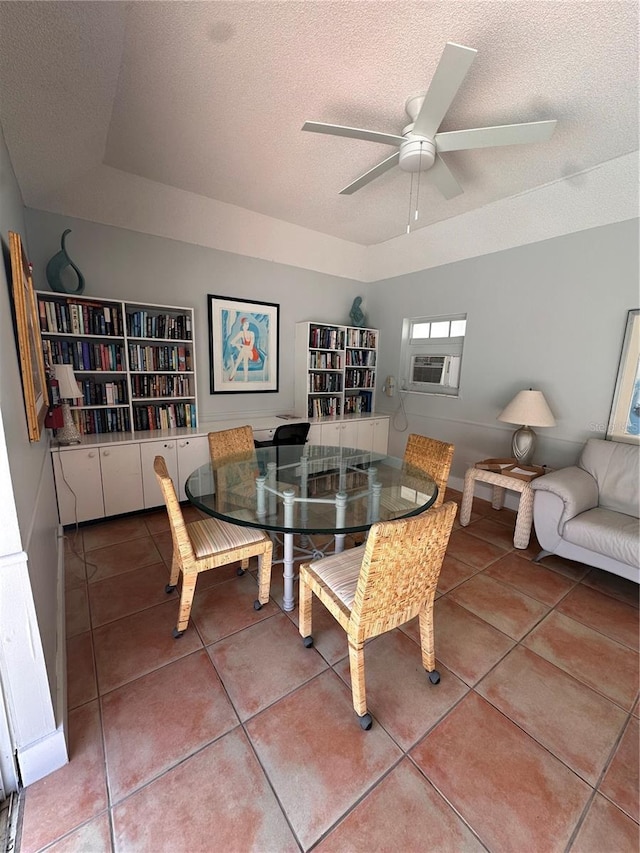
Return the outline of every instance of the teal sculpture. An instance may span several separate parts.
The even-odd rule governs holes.
[[[83,293],[85,286],[85,281],[84,277],[78,268],[67,254],[65,246],[66,238],[72,230],[68,229],[63,232],[61,239],[61,250],[54,255],[49,261],[46,267],[46,277],[50,287],[55,292],[79,295]],[[75,288],[68,286],[66,282],[71,277],[72,279],[77,276],[77,285]],[[68,282],[72,285],[75,282]]]
[[[362,299],[361,295],[354,298],[350,313],[350,325],[358,327],[364,327],[366,324],[366,317],[361,307]]]

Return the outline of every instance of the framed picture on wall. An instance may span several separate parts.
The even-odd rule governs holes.
[[[607,439],[640,444],[640,309],[635,309],[628,312],[627,320],[610,416],[606,435]]]
[[[253,393],[278,391],[279,364],[279,304],[249,300],[239,300],[231,297],[208,295],[209,340],[210,358],[210,390],[212,394],[223,393]]]
[[[21,374],[29,440],[33,442],[39,441],[48,405],[48,396],[38,315],[30,268],[22,247],[20,235],[10,231],[9,237],[12,279],[12,292],[16,335]]]

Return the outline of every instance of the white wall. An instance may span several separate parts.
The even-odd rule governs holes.
[[[378,282],[366,294],[372,317],[381,330],[380,373],[398,375],[402,321],[404,317],[467,312],[468,319],[459,399],[412,394],[401,395],[408,415],[408,429],[400,431],[406,423],[400,410],[393,421],[390,448],[400,454],[408,432],[417,431],[457,443],[452,471],[459,484],[467,466],[480,458],[508,455],[512,427],[495,421],[500,411],[520,389],[532,387],[543,391],[558,422],[554,429],[538,429],[539,448],[534,461],[554,467],[572,463],[586,438],[604,435],[612,399],[627,312],[639,305],[638,220],[630,220]],[[399,407],[400,394],[391,400],[379,394],[377,410],[393,412]]]
[[[11,280],[8,250],[8,230],[20,233],[27,256],[29,252],[21,198],[4,141],[0,131],[0,231],[4,260],[0,268],[0,456],[0,498],[2,502],[2,532],[0,536],[0,678],[4,702],[8,710],[11,732],[24,780],[33,780],[35,773],[54,769],[66,760],[62,726],[64,709],[57,704],[65,686],[60,684],[62,659],[59,633],[59,602],[61,593],[57,559],[57,513],[47,435],[37,443],[29,443],[12,316],[10,292]]]
[[[293,363],[295,323],[304,319],[347,323],[353,298],[369,287],[347,279],[177,241],[28,209],[26,215],[36,289],[49,290],[45,274],[47,261],[59,248],[61,234],[68,227],[72,232],[66,240],[66,250],[86,279],[85,295],[91,295],[190,307],[195,309],[196,354],[198,374],[198,399],[200,421],[204,422],[222,414],[277,413],[293,409]],[[210,395],[207,308],[207,294],[267,301],[280,304],[280,360],[279,393]]]

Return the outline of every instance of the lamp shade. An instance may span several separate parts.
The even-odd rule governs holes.
[[[552,413],[542,392],[529,389],[520,391],[499,415],[497,419],[506,423],[527,425],[533,427],[550,427],[555,426],[556,422]]]
[[[68,364],[58,364],[53,366],[53,374],[59,385],[59,394],[61,399],[75,399],[82,398],[83,394],[82,390],[76,381],[72,365]]]

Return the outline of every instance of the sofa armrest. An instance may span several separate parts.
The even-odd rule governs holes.
[[[598,503],[598,486],[596,480],[588,473],[582,469],[575,466],[571,466],[553,472],[533,480],[531,484],[534,491],[550,492],[562,500],[562,513],[558,521],[558,531],[561,535],[565,523],[581,513],[596,507]]]

